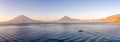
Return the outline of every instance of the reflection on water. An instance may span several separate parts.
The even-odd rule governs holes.
[[[41,24],[37,25],[39,24],[35,25],[36,24],[27,25],[23,26],[25,25],[8,25],[0,26],[0,42],[119,42],[120,40],[120,30],[119,32],[120,28],[120,23],[73,23],[75,24],[67,23],[57,23],[59,24],[49,23],[51,24],[47,23],[49,24]],[[79,30],[82,30],[82,32],[79,32]]]

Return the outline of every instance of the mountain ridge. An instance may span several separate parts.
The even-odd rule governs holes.
[[[53,21],[46,21],[49,22],[120,22],[120,14],[115,14],[117,15],[112,15],[107,17],[103,19],[98,19],[94,20],[96,19],[92,20],[86,20],[74,19],[70,17],[66,16],[63,17],[57,20]],[[23,15],[20,15],[8,21],[5,22],[10,23],[30,23],[37,22],[35,23],[42,22],[46,22],[44,21],[38,20],[34,20],[30,18]]]
[[[120,14],[115,14],[117,15],[112,15],[107,17],[102,21],[106,22],[120,22]]]
[[[34,20],[30,18],[23,15],[20,15],[6,22],[17,23],[23,23],[36,22],[42,22],[40,20],[38,21],[39,20]]]
[[[80,20],[78,19],[74,19],[67,16],[65,16],[57,20],[55,21],[57,22],[80,22]]]

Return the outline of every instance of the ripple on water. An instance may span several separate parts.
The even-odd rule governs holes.
[[[120,40],[118,39],[109,39],[115,37],[113,35],[109,35],[107,32],[107,34],[103,31],[99,31],[95,30],[95,27],[94,30],[93,30],[89,28],[91,28],[95,26],[96,28],[96,24],[94,25],[93,23],[92,25],[88,24],[84,24],[84,26],[82,27],[79,26],[81,24],[77,24],[78,26],[74,25],[72,26],[67,24],[65,25],[57,25],[57,28],[56,25],[53,24],[48,26],[49,25],[44,24],[43,26],[42,24],[39,26],[40,25],[36,25],[40,28],[37,28],[39,30],[35,31],[37,29],[35,28],[29,28],[28,26],[28,29],[25,25],[25,28],[20,26],[15,28],[10,29],[6,29],[6,31],[4,28],[5,32],[1,32],[0,37],[0,42],[119,42]],[[88,27],[89,29],[85,28],[85,30],[83,27],[87,25],[90,25]],[[77,32],[81,29],[81,28],[85,31],[79,32]],[[101,24],[97,24],[100,25],[101,27]],[[78,27],[79,29],[79,30],[77,29]],[[33,25],[32,27],[34,27]],[[45,28],[42,28],[43,27]],[[57,31],[58,30],[60,31]],[[11,32],[12,31],[14,32]]]

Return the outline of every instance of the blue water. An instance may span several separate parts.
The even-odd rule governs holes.
[[[21,25],[23,24],[19,25],[17,24],[15,25],[1,25],[0,28],[0,42],[120,42],[120,23],[46,23],[46,24],[41,23],[39,24],[31,24]],[[82,30],[82,32],[79,32],[79,30]]]

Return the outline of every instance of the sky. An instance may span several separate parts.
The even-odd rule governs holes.
[[[113,15],[118,14],[120,13],[120,0],[0,0],[0,21],[7,21],[19,15],[24,15],[33,19],[38,20],[43,20],[47,21],[56,20],[64,16],[68,16],[72,18],[85,20],[88,19],[88,20],[93,19],[98,19],[105,18],[105,17]]]

